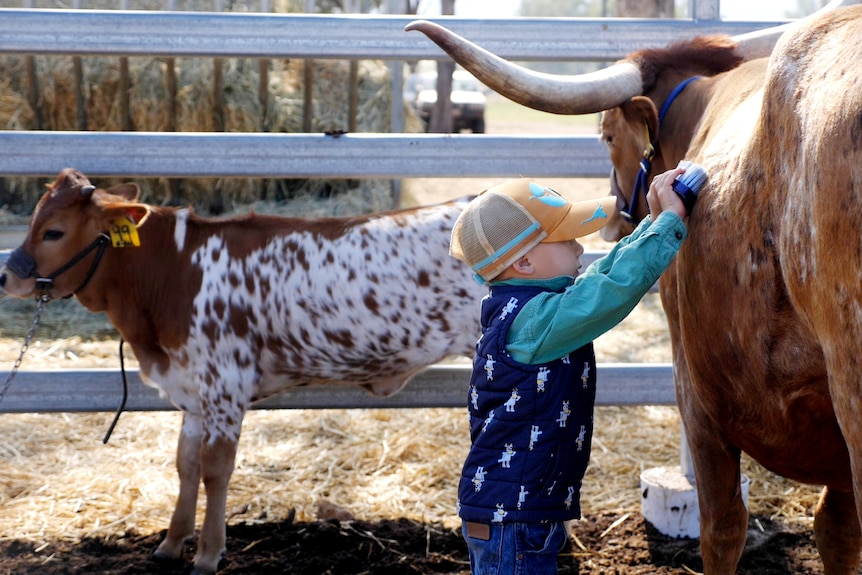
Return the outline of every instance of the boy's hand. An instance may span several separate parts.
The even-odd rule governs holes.
[[[684,219],[687,215],[687,211],[681,199],[672,188],[672,184],[676,177],[685,172],[685,168],[674,168],[663,173],[653,178],[647,196],[650,213],[654,219],[663,211],[670,211],[678,215]]]

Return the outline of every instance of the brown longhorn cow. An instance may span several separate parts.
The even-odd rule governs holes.
[[[206,507],[192,573],[214,573],[225,548],[225,503],[244,415],[253,402],[297,386],[350,382],[378,395],[397,393],[419,370],[450,355],[471,355],[480,330],[475,305],[486,291],[473,280],[468,268],[447,254],[451,227],[467,202],[460,201],[358,217],[310,219],[252,215],[215,220],[198,217],[189,210],[148,206],[137,201],[138,187],[133,183],[100,190],[78,171],[65,169],[37,204],[25,241],[0,269],[0,292],[19,297],[75,297],[90,311],[103,311],[136,353],[143,382],[158,388],[184,415],[176,456],[180,490],[167,534],[155,553],[159,558],[178,559],[187,539],[194,535],[199,483],[204,482]]]
[[[631,193],[642,151],[654,140],[653,175],[685,158],[704,165],[710,176],[689,219],[690,236],[659,284],[672,340],[677,399],[693,459],[701,518],[701,546],[705,575],[734,574],[746,538],[747,514],[740,492],[740,452],[746,452],[765,467],[790,479],[825,486],[815,512],[814,535],[827,575],[855,575],[860,565],[862,501],[862,310],[862,20],[862,7],[839,8],[835,1],[820,13],[782,28],[773,49],[768,42],[755,48],[743,37],[729,43],[710,38],[637,53],[597,75],[604,79],[584,83],[581,77],[540,76],[502,60],[433,23],[415,22],[407,27],[423,31],[469,71],[498,92],[524,105],[556,113],[579,114],[603,111],[603,137],[609,146],[616,173],[612,187],[618,195]],[[661,124],[657,113],[678,84],[690,75],[707,76],[691,82],[670,106]],[[628,231],[621,219],[611,232],[616,239]],[[646,216],[646,202],[641,201],[634,219]],[[630,206],[631,195],[620,200],[620,206]],[[771,53],[770,59],[752,57]]]

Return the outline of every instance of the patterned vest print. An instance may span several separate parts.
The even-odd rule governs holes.
[[[482,338],[478,341],[468,398],[472,446],[464,465],[459,487],[459,514],[463,520],[485,522],[535,522],[568,520],[580,517],[579,489],[589,460],[595,397],[595,359],[592,343],[586,345],[562,358],[546,364],[528,365],[514,361],[505,350],[507,335],[514,318],[527,301],[546,290],[540,288],[517,286],[494,286],[482,303]]]

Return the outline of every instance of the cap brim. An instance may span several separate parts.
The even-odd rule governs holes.
[[[616,207],[616,199],[612,196],[570,203],[571,207],[565,217],[548,235],[543,242],[553,242],[566,241],[582,237],[598,231],[608,223]]]

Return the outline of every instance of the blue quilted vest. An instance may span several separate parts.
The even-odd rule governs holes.
[[[478,343],[468,396],[472,447],[463,466],[458,494],[459,514],[463,520],[488,523],[562,521],[580,517],[579,490],[589,460],[595,397],[595,356],[590,343],[551,363],[532,365],[515,362],[506,351],[507,334],[516,315],[527,301],[546,290],[542,288],[519,286],[492,286],[489,295],[482,302],[481,321],[483,334]]]

